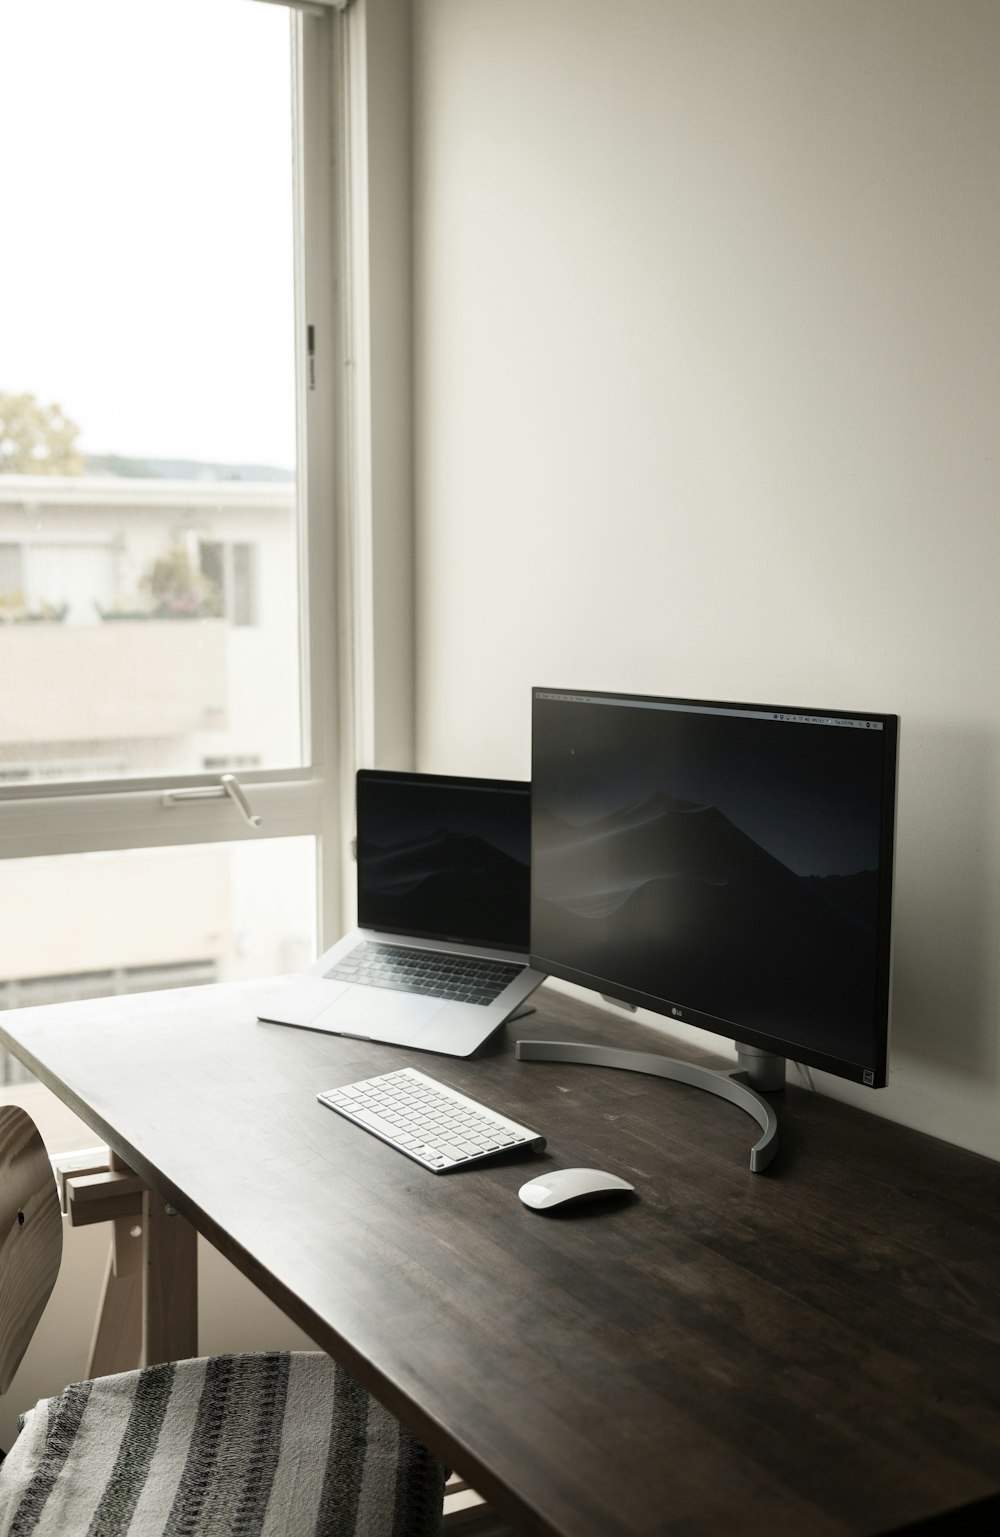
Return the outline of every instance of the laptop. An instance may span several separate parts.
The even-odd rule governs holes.
[[[528,965],[530,890],[530,786],[527,782],[360,770],[356,783],[358,925],[269,1003],[265,1020],[460,1057],[472,1055],[505,1020],[517,1013],[545,976]]]

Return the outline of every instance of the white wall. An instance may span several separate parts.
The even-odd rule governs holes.
[[[997,948],[1000,823],[997,800],[1000,316],[1000,7],[991,0],[458,0],[414,0],[414,143],[417,522],[418,767],[526,776],[529,764],[529,687],[537,682],[898,712],[903,720],[899,822],[895,1031],[890,1088],[875,1096],[821,1078],[821,1087],[966,1146],[1000,1157]]]

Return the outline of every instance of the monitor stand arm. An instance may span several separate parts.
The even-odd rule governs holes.
[[[784,1081],[784,1060],[750,1047],[737,1046],[741,1068],[732,1073],[713,1070],[662,1055],[591,1044],[548,1041],[521,1040],[516,1043],[516,1059],[524,1061],[557,1061],[615,1068],[676,1080],[712,1093],[738,1106],[757,1120],[764,1134],[750,1150],[750,1171],[761,1172],[769,1165],[777,1150],[777,1119],[769,1104],[749,1084],[749,1079],[761,1080],[759,1058],[769,1058],[766,1075],[773,1080],[780,1076],[780,1082],[761,1083],[762,1087],[781,1088]],[[781,1065],[772,1069],[771,1062]]]

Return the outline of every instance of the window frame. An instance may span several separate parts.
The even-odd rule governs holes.
[[[351,13],[302,14],[290,11],[295,179],[298,429],[299,565],[303,767],[249,771],[239,777],[261,825],[252,827],[225,792],[217,798],[169,801],[170,790],[221,787],[219,774],[208,773],[0,788],[0,855],[2,859],[306,835],[317,839],[317,930],[323,941],[342,926],[344,816],[343,766],[351,760],[352,676],[339,654],[353,626],[350,584],[338,579],[338,424],[343,420],[337,385],[337,359],[342,329],[334,307],[343,289],[334,265],[345,185],[336,174],[334,85],[347,50]],[[316,343],[307,356],[306,335]]]

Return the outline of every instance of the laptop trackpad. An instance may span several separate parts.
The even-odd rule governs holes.
[[[406,1042],[446,1005],[440,998],[421,998],[409,993],[398,993],[386,988],[369,988],[361,986],[351,988],[312,1021],[313,1027],[365,1038],[373,1037],[397,1043]]]
[[[271,1012],[259,1014],[259,1018],[275,1020],[280,1023],[302,1026],[312,1026],[321,1013],[330,1008],[347,990],[348,984],[332,982],[326,978],[307,974],[281,991],[271,1006]]]

